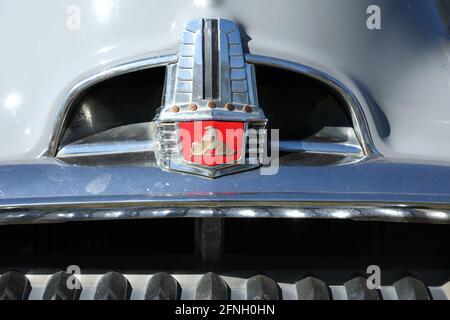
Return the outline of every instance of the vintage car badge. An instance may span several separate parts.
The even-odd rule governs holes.
[[[159,110],[155,120],[157,124],[160,149],[157,157],[158,165],[165,169],[190,173],[213,178],[232,173],[256,168],[261,165],[261,157],[266,141],[265,129],[267,121],[263,111],[258,104],[254,67],[245,61],[240,29],[235,23],[224,19],[196,19],[187,23],[183,32],[178,62],[168,66],[163,105]]]
[[[236,163],[242,159],[245,151],[244,146],[245,124],[241,122],[202,121],[197,122],[181,122],[178,124],[180,133],[181,149],[183,161],[186,163],[196,164],[213,167],[226,164],[232,164]]]

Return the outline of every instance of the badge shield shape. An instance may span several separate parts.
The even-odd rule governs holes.
[[[201,121],[195,122],[182,122],[178,124],[179,128],[181,148],[182,150],[182,159],[186,164],[203,166],[208,167],[213,167],[237,164],[244,160],[245,145],[244,140],[246,125],[242,122]]]
[[[155,118],[160,148],[157,157],[157,164],[164,169],[195,174],[211,178],[260,167],[261,163],[261,154],[266,141],[265,129],[267,121],[263,111],[258,104],[254,67],[245,61],[240,29],[234,22],[223,19],[199,19],[188,22],[183,31],[178,63],[168,66],[163,104]]]

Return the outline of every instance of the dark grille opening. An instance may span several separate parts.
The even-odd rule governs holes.
[[[189,272],[220,270],[226,274],[246,270],[252,273],[274,270],[295,270],[296,274],[309,272],[322,275],[329,283],[343,281],[355,271],[363,272],[369,265],[378,264],[385,273],[385,281],[394,281],[409,271],[419,276],[429,284],[443,285],[449,275],[450,263],[448,244],[449,225],[406,224],[375,222],[359,222],[335,220],[248,219],[225,219],[224,256],[219,265],[204,264],[199,257],[195,234],[196,219],[157,219],[152,220],[99,222],[78,222],[61,224],[0,226],[0,272],[15,269],[24,272],[32,270],[58,270],[74,264],[78,265],[87,272],[91,270],[143,271],[154,270],[166,271],[183,270]]]
[[[310,77],[297,73],[278,68],[258,65],[256,65],[256,73],[259,98],[259,102],[264,111],[267,118],[270,119],[269,126],[272,129],[280,129],[280,140],[302,140],[313,135],[326,127],[348,127],[353,128],[352,121],[345,103],[338,93],[321,82]]]
[[[319,257],[323,256],[330,257],[361,258],[390,257],[394,260],[415,257],[420,258],[426,264],[432,264],[446,258],[447,264],[450,260],[450,254],[448,250],[448,233],[450,229],[449,225],[436,225],[372,222],[359,222],[340,220],[296,220],[292,221],[282,220],[226,220],[226,252],[230,254],[240,254],[245,255],[250,252],[255,255],[288,256]]]
[[[165,67],[158,67],[119,76],[106,80],[92,87],[76,101],[72,109],[72,113],[67,123],[66,129],[61,142],[60,147],[90,136],[113,128],[131,124],[153,121],[157,108],[161,106],[165,73]]]
[[[121,268],[147,266],[152,265],[145,262],[161,259],[153,257],[193,255],[195,251],[194,244],[194,221],[190,219],[176,219],[172,220],[156,219],[150,221],[78,222],[58,224],[26,225],[0,226],[0,253],[2,257],[0,268],[65,268],[70,265],[77,264],[85,268],[93,269],[98,268]]]
[[[242,265],[250,264],[254,268],[301,270],[305,272],[320,273],[323,279],[333,283],[344,282],[354,272],[365,274],[367,266],[379,265],[383,273],[382,282],[388,284],[412,273],[433,284],[440,285],[449,280],[450,260],[448,235],[450,225],[438,225],[374,222],[360,222],[345,220],[283,220],[257,219],[235,220],[231,219],[226,221],[225,244],[225,254],[232,257]]]

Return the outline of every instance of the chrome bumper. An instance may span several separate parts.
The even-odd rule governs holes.
[[[0,166],[0,224],[63,222],[70,221],[187,217],[254,217],[342,219],[438,223],[450,223],[450,165],[393,160],[385,158],[367,159],[352,164],[331,166],[308,166],[282,165],[277,175],[263,176],[256,170],[212,180],[190,175],[166,172],[154,167],[88,167],[69,165],[54,159],[47,158],[28,163],[4,164]]]

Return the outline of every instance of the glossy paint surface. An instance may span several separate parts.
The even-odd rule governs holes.
[[[0,37],[2,44],[0,54],[0,160],[18,160],[38,158],[46,151],[54,129],[57,115],[67,94],[74,85],[90,76],[122,63],[159,55],[178,53],[181,31],[188,20],[198,17],[223,17],[239,22],[248,36],[249,51],[253,54],[270,56],[308,65],[330,74],[350,88],[363,106],[373,140],[378,150],[385,156],[449,161],[450,157],[449,139],[450,135],[450,45],[448,29],[434,0],[414,0],[376,1],[381,9],[381,30],[369,30],[366,25],[367,9],[374,1],[364,0],[239,0],[151,0],[66,0],[54,1],[0,0]]]

